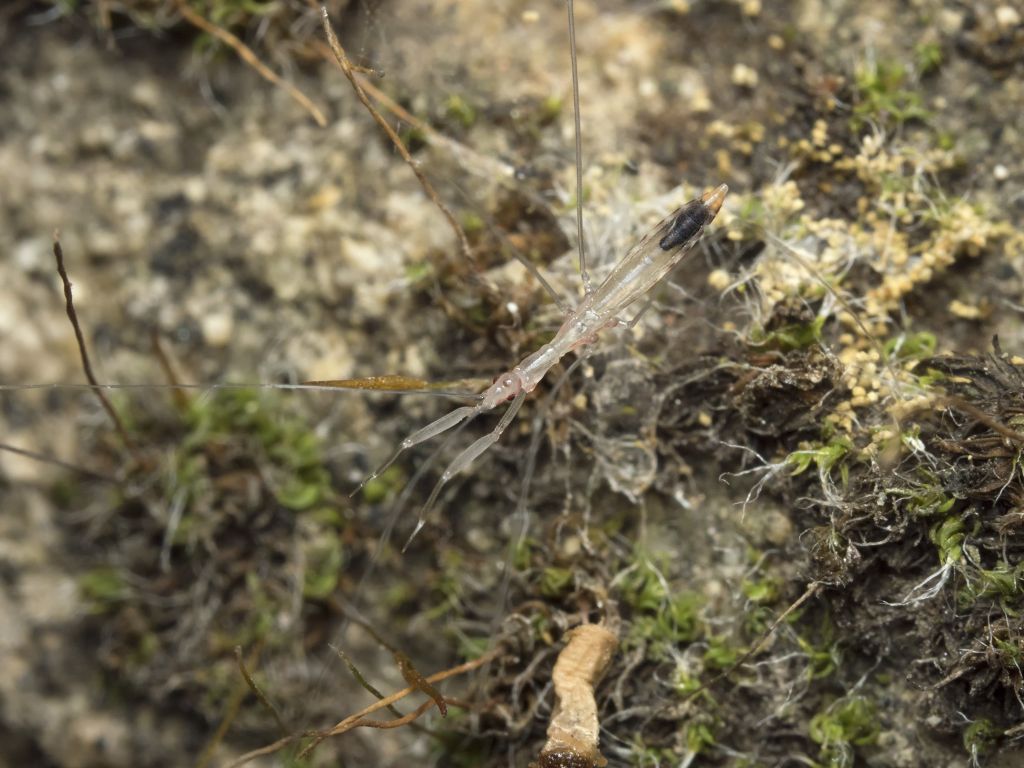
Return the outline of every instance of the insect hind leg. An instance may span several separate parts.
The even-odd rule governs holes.
[[[421,509],[416,526],[403,548],[403,553],[425,524],[427,516],[435,504],[443,488],[454,475],[466,468],[477,458],[489,449],[492,445],[498,441],[504,432],[514,419],[525,399],[527,391],[520,390],[494,429],[468,446],[450,462],[435,485],[427,501]]]
[[[372,480],[378,477],[394,463],[404,451],[416,445],[426,441],[454,427],[478,414],[484,409],[480,406],[463,406],[452,411],[418,430],[403,440],[392,456],[372,473],[364,478],[350,496],[354,496]]]

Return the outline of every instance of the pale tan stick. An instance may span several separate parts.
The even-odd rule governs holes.
[[[263,64],[251,49],[235,35],[205,18],[187,5],[186,0],[175,0],[178,9],[184,19],[195,26],[220,40],[235,50],[242,60],[251,67],[261,76],[274,85],[283,89],[312,116],[315,121],[323,128],[328,124],[324,114],[305,94],[294,85],[283,79]]]
[[[540,754],[539,766],[581,765],[600,766],[606,764],[598,749],[600,728],[594,689],[604,675],[619,645],[618,635],[604,625],[585,624],[569,631],[567,644],[559,654],[552,673],[552,680],[557,702],[547,731],[548,739]]]

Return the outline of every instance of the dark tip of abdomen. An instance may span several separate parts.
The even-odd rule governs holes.
[[[679,213],[672,221],[667,232],[659,242],[661,250],[669,251],[681,245],[698,234],[710,217],[710,210],[700,200],[693,200],[681,209]]]

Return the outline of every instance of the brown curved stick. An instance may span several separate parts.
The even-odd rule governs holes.
[[[350,83],[358,98],[380,128],[384,131],[403,159],[413,172],[427,195],[445,217],[457,238],[463,255],[467,262],[471,260],[470,246],[466,236],[451,210],[444,204],[430,182],[422,172],[398,135],[373,104],[357,78],[352,65],[344,51],[331,25],[326,7],[320,7],[324,31],[335,60],[343,73]]]
[[[328,730],[319,733],[311,744],[306,747],[299,755],[300,758],[306,757],[320,743],[330,737],[340,735],[358,726],[359,721],[363,719],[368,715],[392,705],[412,693],[421,690],[418,686],[409,686],[366,707],[362,710],[344,719]],[[497,656],[501,648],[496,648],[490,652],[470,661],[452,668],[438,672],[425,678],[428,683],[434,684],[455,676],[466,673],[486,664]],[[436,706],[432,699],[424,703],[429,707]]]

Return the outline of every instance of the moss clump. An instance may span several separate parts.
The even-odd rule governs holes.
[[[121,574],[117,569],[109,566],[101,566],[83,573],[78,580],[78,585],[83,595],[90,604],[93,613],[104,613],[115,610],[117,606],[129,597],[130,591]]]
[[[849,768],[854,765],[856,751],[856,747],[870,745],[876,743],[880,730],[876,705],[862,696],[853,696],[838,700],[812,718],[809,725],[809,735],[812,741],[820,745],[819,757],[828,768]]]
[[[620,584],[620,601],[632,609],[632,617],[628,634],[625,640],[626,647],[645,646],[652,657],[659,658],[667,654],[669,648],[692,642],[700,636],[702,629],[698,614],[703,600],[699,595],[683,590],[671,590],[659,571],[649,559],[640,555],[633,568],[627,571]]]
[[[930,116],[920,92],[910,87],[910,78],[906,67],[899,62],[887,61],[876,61],[863,64],[856,71],[854,84],[856,97],[851,122],[852,130],[857,131],[872,123],[886,127],[896,127],[911,120],[925,120]]]
[[[71,525],[68,532],[82,570],[79,585],[97,614],[90,626],[103,638],[98,655],[101,664],[136,692],[188,702],[189,708],[215,720],[239,683],[232,649],[260,645],[269,653],[295,657],[305,631],[315,631],[315,616],[338,587],[346,554],[342,539],[346,523],[325,464],[320,440],[282,399],[246,389],[219,392],[190,400],[176,418],[137,409],[132,414],[133,430],[155,463],[141,463],[123,495],[94,520]]]

